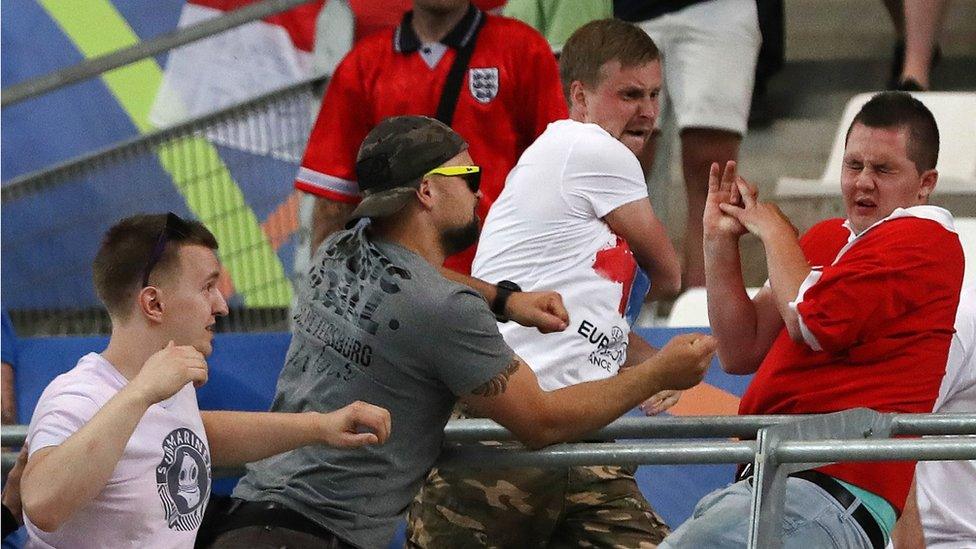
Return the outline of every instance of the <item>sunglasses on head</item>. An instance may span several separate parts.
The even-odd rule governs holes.
[[[158,264],[164,253],[167,242],[174,239],[186,239],[189,235],[189,226],[184,220],[174,213],[168,212],[165,225],[159,234],[149,256],[149,259],[143,272],[142,287],[149,287],[149,277],[154,267]]]
[[[468,165],[470,166],[448,166],[436,168],[426,173],[423,177],[427,177],[433,175],[452,177],[459,177],[465,180],[466,184],[473,194],[479,191],[481,174],[479,166]]]

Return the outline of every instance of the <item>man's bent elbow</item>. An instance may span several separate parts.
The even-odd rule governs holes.
[[[557,433],[540,429],[538,432],[534,432],[530,434],[520,435],[516,435],[520,442],[530,450],[538,450],[558,442],[561,442],[559,435]]]
[[[680,293],[682,286],[680,271],[666,277],[662,277],[660,283],[658,291],[659,296],[668,298],[677,296]]]
[[[657,274],[652,276],[652,284],[647,296],[648,300],[670,299],[675,297],[681,292],[681,281],[680,272],[673,275]]]
[[[516,438],[525,446],[531,450],[537,450],[559,442],[564,442],[568,438],[559,425],[553,424],[545,420],[539,420],[523,428],[517,428],[511,429]]]
[[[733,375],[750,375],[757,372],[761,358],[757,360],[752,358],[740,357],[728,357],[719,352],[719,362],[720,366],[724,372]]]
[[[22,508],[24,514],[37,529],[49,533],[57,531],[68,518],[64,513],[56,509],[57,501],[53,498],[46,498],[48,501],[40,501],[40,498],[30,496],[30,491],[24,491],[22,495]]]

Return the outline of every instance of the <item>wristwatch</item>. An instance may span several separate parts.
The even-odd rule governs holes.
[[[519,285],[509,280],[501,280],[496,285],[496,295],[491,304],[491,310],[494,314],[498,322],[507,322],[510,320],[505,313],[505,307],[509,297],[513,293],[522,291]]]

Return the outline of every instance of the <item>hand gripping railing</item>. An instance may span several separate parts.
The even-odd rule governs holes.
[[[445,444],[438,467],[464,467],[476,462],[481,467],[554,467],[604,465],[753,463],[756,470],[749,547],[780,548],[780,528],[787,475],[795,471],[837,461],[976,460],[976,414],[882,414],[866,409],[856,409],[837,413],[812,416],[712,416],[669,418],[622,418],[586,437],[590,439],[747,438],[756,440],[716,440],[594,442],[557,444],[537,451],[529,451],[516,445],[491,446],[476,443],[483,440],[512,441],[515,436],[491,420],[458,420],[449,422],[445,430]],[[2,445],[8,447],[22,444],[26,433],[25,426],[6,426],[2,432]],[[3,456],[3,468],[6,472],[17,455],[7,452]],[[890,439],[898,435],[941,435],[937,438]]]

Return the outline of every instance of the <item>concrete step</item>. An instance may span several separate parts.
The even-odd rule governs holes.
[[[882,0],[786,0],[784,8],[786,25],[786,56],[788,61],[807,60],[868,59],[888,59],[891,55],[895,32]],[[976,2],[969,0],[957,0],[949,2],[939,43],[944,53],[950,56],[976,56]]]
[[[759,186],[761,195],[771,197],[779,177],[814,179],[821,177],[831,150],[833,138],[847,102],[854,94],[883,89],[888,77],[895,33],[881,0],[785,0],[786,59],[783,69],[769,81],[767,94],[777,120],[769,127],[750,131],[743,139],[740,149],[741,173]],[[976,0],[957,0],[950,2],[941,40],[943,60],[932,72],[933,90],[976,90]],[[650,194],[657,214],[665,221],[672,239],[680,250],[684,238],[685,202],[679,148],[675,145],[670,152],[670,171],[658,175]],[[777,197],[777,202],[798,228],[805,230],[821,219],[843,216],[843,206],[839,196]],[[760,286],[767,277],[764,251],[758,240],[747,236],[742,239],[743,269],[747,286]],[[976,197],[970,194],[936,192],[933,203],[947,208],[958,216],[976,216]],[[658,320],[669,308],[667,303],[657,309]],[[655,322],[649,313],[642,320],[645,324]]]

